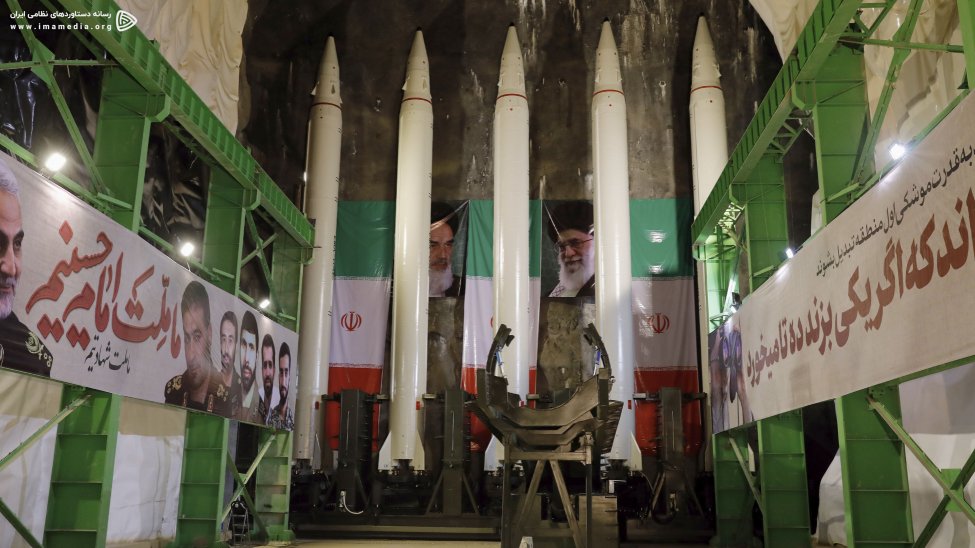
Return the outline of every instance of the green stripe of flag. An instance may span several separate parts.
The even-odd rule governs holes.
[[[466,267],[466,276],[488,278],[493,276],[493,200],[473,200],[469,202],[468,233],[468,241]],[[531,200],[529,206],[530,221],[529,234],[529,276],[537,279],[541,274],[541,236],[542,202],[538,200]]]
[[[395,215],[395,201],[341,201],[338,205],[337,230],[335,246],[335,277],[370,278],[390,277],[392,273],[392,258],[394,247]]]
[[[492,254],[493,242],[493,201],[485,200],[471,200],[468,206],[468,240],[466,264],[466,275],[470,277],[491,278],[493,273],[493,258]]]
[[[631,238],[631,258],[632,274],[633,278],[692,276],[694,268],[690,248],[690,226],[692,219],[692,203],[688,198],[671,199],[630,200]]]
[[[540,278],[541,274],[541,248],[542,202],[539,200],[531,200],[529,205],[530,221],[529,241],[530,249],[529,272],[530,278]]]

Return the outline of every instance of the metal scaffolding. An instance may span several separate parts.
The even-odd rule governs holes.
[[[71,30],[72,35],[97,61],[58,59],[26,25],[20,31],[32,54],[31,62],[0,64],[0,70],[29,68],[45,82],[91,182],[91,189],[59,173],[50,178],[131,231],[136,232],[169,253],[175,246],[142,224],[142,199],[151,124],[162,124],[210,168],[202,259],[186,259],[191,271],[253,306],[258,298],[241,290],[240,271],[247,262],[256,261],[274,303],[262,312],[288,329],[298,329],[302,265],[310,254],[314,233],[312,225],[137,27],[122,32],[109,21],[120,9],[113,0],[41,0],[51,12],[81,13],[77,20],[92,30]],[[118,430],[121,396],[64,384],[61,412],[0,462],[2,468],[53,427],[58,429],[44,538],[37,539],[1,500],[0,513],[31,546],[105,546]],[[225,481],[229,471],[237,484],[232,501],[241,495],[255,519],[253,536],[270,540],[293,540],[288,524],[292,433],[262,428],[258,456],[246,474],[239,474],[227,449],[230,419],[187,410],[176,546],[214,546],[222,543],[222,526],[230,512],[225,502]],[[101,103],[93,150],[88,146],[53,73],[55,66],[103,67]],[[0,147],[40,171],[39,157],[8,137],[0,134]],[[5,1],[12,13],[24,15],[18,0]],[[271,236],[261,237],[256,220],[272,228]],[[256,497],[249,496],[245,484],[256,476]],[[255,245],[248,246],[245,230]]]
[[[800,129],[812,126],[824,222],[828,223],[884,176],[895,164],[875,168],[873,153],[900,71],[913,50],[930,50],[964,54],[968,79],[965,89],[911,141],[917,144],[967,95],[975,77],[975,18],[971,0],[957,0],[964,45],[911,43],[922,2],[912,0],[892,41],[871,38],[896,1],[824,0],[817,6],[691,228],[696,257],[707,262],[708,313],[715,327],[731,312],[722,296],[738,290],[731,275],[740,252],[747,253],[750,288],[753,292],[781,266],[788,242],[782,161]],[[960,470],[939,470],[901,425],[898,385],[906,381],[970,362],[959,360],[908,377],[848,394],[835,400],[845,503],[847,545],[925,546],[949,509],[960,512],[975,523],[975,514],[962,492],[975,470],[975,453]],[[762,511],[765,546],[807,546],[809,542],[809,516],[802,408],[728,430],[712,437],[716,497],[717,531],[714,546],[747,546],[752,544],[752,506]],[[942,502],[916,539],[912,526],[905,448],[913,453],[945,492]],[[862,48],[864,44],[894,48],[878,105],[872,114],[867,103]],[[748,440],[757,436],[756,464],[749,461]],[[863,23],[862,14],[873,9],[877,17],[870,26]],[[734,242],[734,252],[728,253],[729,242]]]

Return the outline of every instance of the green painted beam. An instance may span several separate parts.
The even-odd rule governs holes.
[[[42,544],[35,538],[31,532],[8,506],[0,498],[0,516],[3,516],[25,542],[33,548],[43,548]]]
[[[766,546],[808,546],[810,535],[805,450],[801,409],[782,414],[757,421],[759,472],[763,513],[764,541]]]
[[[253,475],[264,456],[270,448],[275,440],[275,436],[269,436],[261,445],[254,460],[245,474],[242,477],[234,464],[232,455],[228,452],[226,456],[227,458],[227,466],[233,474],[237,483],[237,488],[229,500],[229,504],[224,508],[221,521],[225,520],[229,517],[234,501],[246,491],[247,483]],[[250,510],[256,517],[257,511],[255,506],[251,506]]]
[[[225,171],[218,167],[211,170],[202,255],[202,261],[209,267],[231,275],[213,283],[230,294],[235,294],[240,285],[241,254],[243,246],[245,217],[249,209],[256,205],[257,191],[241,188]]]
[[[924,548],[930,541],[948,512],[951,499],[946,493],[933,513],[925,527],[918,536],[915,545],[918,548]],[[958,471],[958,475],[951,481],[950,489],[957,492],[965,487],[975,472],[975,452],[972,452],[961,469]]]
[[[859,391],[836,400],[837,422],[844,495],[846,530],[848,545],[853,547],[862,545],[900,547],[910,546],[913,542],[913,530],[904,445],[869,406],[868,396],[883,403],[897,421],[900,414],[899,390],[895,384]]]
[[[813,80],[843,34],[861,4],[861,0],[822,0],[813,12],[799,37],[793,51],[785,61],[749,126],[731,154],[730,159],[692,226],[692,242],[696,245],[703,245],[706,239],[729,211],[731,203],[731,185],[744,183],[764,155],[793,110],[792,96],[797,83]]]
[[[274,307],[278,314],[278,319],[285,327],[297,331],[299,327],[298,322],[300,315],[300,298],[303,279],[303,261],[305,257],[305,250],[286,234],[279,233],[273,247],[270,284],[272,293],[276,300]]]
[[[788,235],[783,168],[781,157],[767,154],[751,173],[748,184],[735,187],[733,199],[744,206],[745,224],[745,247],[748,253],[749,283],[749,291],[753,292],[772,275],[785,258],[785,250],[788,246]]]
[[[735,450],[736,446],[747,446],[747,438],[745,429],[738,429],[715,434],[713,438],[713,452],[715,495],[716,535],[711,541],[711,546],[724,547],[735,547],[750,546],[752,542],[752,510],[755,500],[750,483],[750,473],[744,474]],[[747,466],[743,469],[747,472]]]
[[[119,8],[113,0],[57,0],[66,10],[84,13],[107,12],[110,18],[90,17],[78,17],[79,22],[91,26],[90,34],[147,92],[164,94],[172,102],[172,115],[193,138],[244,188],[255,189],[259,192],[261,207],[302,246],[313,246],[313,227],[308,220],[264,171],[252,156],[169,64],[151,41],[136,27],[120,33],[112,21]]]
[[[8,465],[47,433],[51,429],[58,425],[79,407],[91,400],[91,394],[83,394],[63,407],[59,412],[36,431],[27,438],[17,447],[0,460],[0,471]]]
[[[975,7],[973,7],[973,0],[957,0],[957,7],[959,15],[959,26],[962,34],[962,38],[965,55],[966,74],[968,86],[968,89],[975,89]]]
[[[256,485],[256,504],[258,515],[266,525],[269,541],[293,541],[295,537],[289,526],[289,516],[291,473],[291,462],[293,433],[285,431],[275,431],[265,428],[260,431],[260,443],[265,444],[272,438],[269,449],[258,466]]]
[[[899,422],[883,403],[872,397],[868,397],[868,405],[874,410],[897,437],[913,454],[929,474],[939,485],[957,509],[967,517],[975,525],[975,510],[965,499],[964,493],[959,492],[957,487],[952,487],[953,482],[957,477],[956,473],[950,477],[937,467],[920,446],[907,432]]]
[[[228,446],[229,420],[219,416],[187,410],[186,418],[183,459],[176,533],[172,546],[180,548],[185,547],[212,546],[220,541],[226,470],[226,455]]]
[[[165,117],[169,111],[169,101],[161,94],[149,94],[122,70],[117,68],[110,68],[103,72],[101,100],[94,150],[94,163],[109,193],[124,204],[112,207],[106,213],[129,231],[138,231],[141,221],[141,213],[150,127],[152,123]]]
[[[873,153],[887,113],[902,66],[910,54],[912,50],[895,48],[887,71],[884,84],[879,97],[863,143],[863,150],[870,152],[862,154],[857,164],[856,174],[851,182],[860,183],[871,175],[873,171]],[[904,19],[900,24],[893,38],[897,42],[903,42],[908,41],[913,33],[921,10],[922,0],[910,0],[910,4],[905,11]]]
[[[76,548],[105,546],[114,472],[121,396],[64,384],[61,408],[69,407],[86,394],[92,396],[60,423],[57,433],[43,544],[48,548]]]
[[[864,153],[864,144],[868,133],[870,112],[866,94],[866,85],[862,52],[845,47],[837,47],[824,64],[814,83],[804,90],[811,92],[811,96],[801,98],[810,104],[813,121],[818,180],[822,198],[823,223],[828,223],[839,215],[852,201],[852,194],[842,192],[849,187],[856,174],[857,165],[861,158],[867,158],[867,165],[872,169],[872,153]]]

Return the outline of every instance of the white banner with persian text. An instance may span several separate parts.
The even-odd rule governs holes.
[[[292,429],[297,366],[297,334],[277,324],[233,296],[204,281],[130,231],[10,157],[0,153],[0,367],[35,374],[112,393],[155,402],[166,403],[284,429]]]
[[[733,401],[737,419],[715,425],[716,431],[844,395],[912,373],[975,355],[975,226],[975,102],[969,96],[893,170],[812,239],[768,281],[748,297],[739,312],[711,336],[711,361],[721,367],[713,377],[727,381],[725,403]],[[722,394],[720,383],[712,391]]]

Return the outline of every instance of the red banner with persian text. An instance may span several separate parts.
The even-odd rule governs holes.
[[[297,334],[271,321],[233,296],[204,281],[126,229],[9,156],[0,153],[0,367],[38,375],[135,398],[179,406],[282,429],[292,429],[297,369]]]

